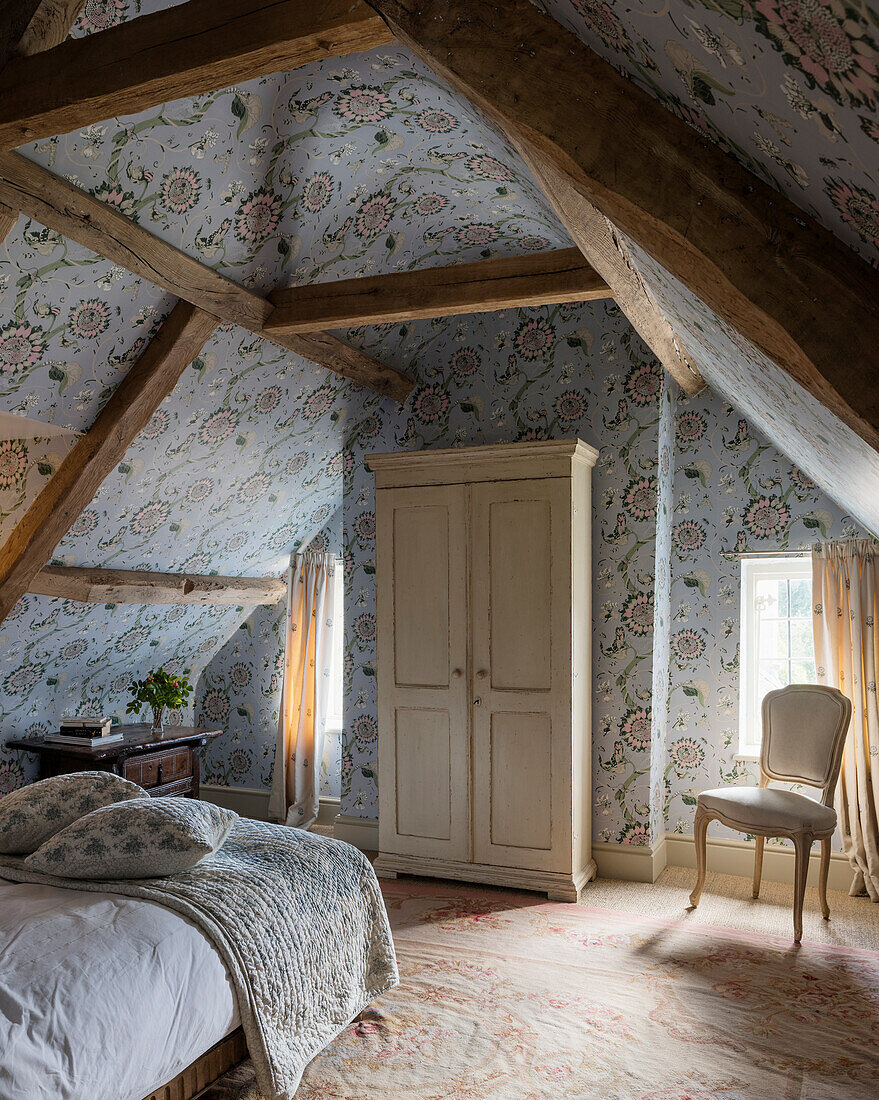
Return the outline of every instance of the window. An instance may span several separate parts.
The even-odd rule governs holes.
[[[771,691],[789,684],[815,682],[815,672],[811,602],[811,559],[807,556],[742,559],[739,752],[743,756],[759,756],[762,729],[761,706],[764,696]]]
[[[337,560],[334,593],[332,649],[330,663],[330,683],[326,717],[324,729],[325,735],[340,737],[343,725],[344,638],[344,589],[341,562]]]

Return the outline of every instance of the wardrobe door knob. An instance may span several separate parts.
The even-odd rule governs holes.
[[[463,675],[462,671],[459,667],[453,670],[452,675],[453,678],[458,679]]]
[[[480,669],[476,674],[478,679],[483,680],[487,677],[487,671],[484,669]]]

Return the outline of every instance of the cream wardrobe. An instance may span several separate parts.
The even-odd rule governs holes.
[[[598,452],[577,440],[371,455],[367,462],[376,475],[379,737],[379,854],[375,869],[385,877],[404,872],[532,888],[559,900],[575,900],[596,869],[591,856],[591,683],[590,472]]]

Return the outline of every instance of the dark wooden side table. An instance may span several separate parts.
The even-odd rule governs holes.
[[[35,753],[39,756],[40,778],[87,770],[104,770],[117,774],[142,786],[153,796],[183,796],[198,798],[200,781],[199,761],[196,750],[224,731],[218,728],[168,727],[160,734],[154,733],[149,723],[117,727],[125,736],[102,747],[82,747],[56,743],[40,738],[14,739],[6,742],[6,747]]]

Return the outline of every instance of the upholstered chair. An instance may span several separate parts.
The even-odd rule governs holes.
[[[697,882],[689,898],[693,908],[698,905],[706,875],[706,830],[713,819],[734,829],[756,835],[753,898],[759,897],[765,837],[789,837],[795,848],[794,939],[799,944],[802,934],[802,911],[812,841],[821,840],[819,895],[824,919],[830,919],[826,890],[830,856],[830,842],[838,820],[832,804],[853,704],[836,688],[814,685],[792,685],[766,694],[762,704],[762,734],[759,787],[727,787],[703,792],[698,796],[694,830],[697,862]],[[790,791],[768,788],[771,781],[811,785],[822,790],[821,801]]]

